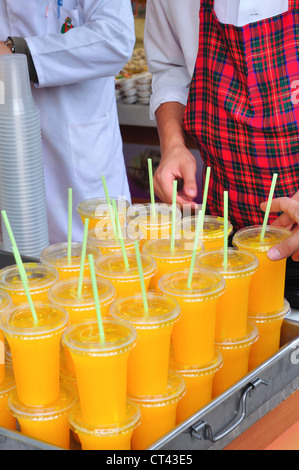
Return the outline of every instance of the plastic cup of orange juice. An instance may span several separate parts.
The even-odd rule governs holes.
[[[69,449],[70,445],[70,431],[68,419],[68,413],[77,401],[77,394],[72,388],[63,383],[61,384],[59,397],[54,401],[44,406],[29,406],[20,401],[16,392],[13,390],[8,399],[8,407],[10,412],[17,420],[20,426],[21,433],[32,438],[40,440],[64,449]]]
[[[178,374],[169,371],[168,383],[164,393],[158,395],[138,396],[128,395],[129,399],[136,403],[139,407],[141,412],[141,424],[133,431],[132,440],[132,450],[142,450],[146,449],[157,440],[172,430],[176,424],[176,412],[179,401],[184,396],[186,389],[184,379]]]
[[[89,425],[103,425],[110,424],[120,421],[124,418],[126,411],[127,377],[127,369],[129,354],[136,341],[137,335],[135,328],[127,321],[109,318],[103,318],[103,325],[105,336],[105,343],[101,342],[97,320],[91,320],[71,325],[67,328],[63,336],[62,342],[69,349],[75,368],[79,398],[81,406],[82,418]]]
[[[135,253],[128,252],[127,254],[129,266],[129,270],[125,270],[125,265],[122,253],[115,253],[103,256],[95,260],[95,272],[97,277],[101,277],[107,279],[114,285],[117,296],[123,296],[132,295],[138,292],[141,292],[141,288],[137,262]],[[157,268],[155,260],[148,255],[141,253],[141,259],[143,271],[145,287],[148,289],[151,279],[156,274]]]
[[[147,296],[148,306],[148,312],[145,316],[142,295],[138,294],[131,296],[118,298],[110,307],[110,313],[112,317],[125,319],[130,322],[135,328],[137,332],[137,342],[129,357],[128,368],[128,384],[127,389],[129,394],[136,395],[154,395],[163,393],[167,386],[168,378],[169,355],[171,335],[172,329],[180,314],[180,309],[176,300],[163,294],[149,292]]]
[[[186,393],[182,399],[178,403],[176,418],[176,423],[179,424],[190,417],[200,409],[209,403],[212,399],[212,392],[214,376],[219,371],[223,364],[222,354],[219,351],[215,350],[215,355],[213,361],[202,366],[186,365],[178,364],[173,358],[173,354],[171,354],[170,365],[170,369],[183,377],[186,387]]]
[[[134,429],[140,424],[141,414],[139,407],[131,401],[127,400],[126,412],[122,420],[109,425],[89,425],[83,420],[81,411],[80,404],[75,405],[70,412],[69,417],[70,428],[78,438],[81,444],[82,450],[131,450],[131,440]]]
[[[141,238],[141,247],[145,241],[151,239],[159,239],[163,238],[170,239],[172,226],[172,205],[161,203],[154,203],[155,212],[153,212],[153,207],[151,203],[147,203],[143,204],[134,204],[129,207],[128,212],[128,221],[127,234],[132,239]],[[177,205],[176,209],[175,220],[176,226],[182,217],[181,209]]]
[[[199,366],[210,362],[214,359],[215,339],[216,311],[220,295],[224,292],[225,286],[224,278],[216,271],[204,269],[194,268],[191,290],[188,286],[189,269],[166,274],[160,278],[158,285],[159,291],[176,299],[181,309],[181,315],[178,321],[174,325],[172,333],[173,348],[175,360],[180,363]]]
[[[275,312],[264,314],[261,313],[259,316],[249,317],[249,320],[255,324],[259,333],[259,338],[251,347],[249,358],[249,370],[252,370],[273,355],[276,354],[280,347],[281,328],[284,320],[290,312],[290,306],[287,300],[285,298],[283,308]]]
[[[87,277],[83,278],[82,289],[80,297],[78,299],[78,285],[79,279],[78,278],[70,278],[56,282],[50,289],[48,293],[48,298],[51,303],[61,306],[68,312],[70,324],[75,322],[82,321],[89,319],[96,319],[97,317],[91,278]],[[98,294],[102,317],[106,317],[109,311],[109,307],[116,297],[115,287],[110,282],[103,278],[97,278]]]
[[[94,227],[88,231],[88,242],[96,246],[100,251],[103,255],[112,253],[117,252],[121,252],[121,245],[119,239],[116,239],[113,230],[111,229],[104,231],[100,228]],[[128,237],[125,230],[123,230],[123,241],[125,248],[127,252],[135,252],[134,244],[134,240]]]
[[[224,254],[222,249],[200,253],[196,259],[196,265],[201,268],[215,269],[224,277],[226,284],[226,289],[224,293],[220,298],[217,308],[216,323],[216,341],[219,342],[228,338],[239,338],[244,337],[247,333],[248,309],[249,290],[252,277],[257,270],[259,263],[257,258],[253,253],[235,248],[228,248],[227,259],[227,269],[223,267]]]
[[[4,381],[0,385],[0,426],[10,430],[15,431],[17,423],[16,424],[16,419],[9,411],[7,405],[9,394],[14,390],[16,386],[12,367],[6,365],[5,377]]]
[[[215,250],[223,248],[224,244],[224,218],[213,216],[207,216],[207,214],[204,218],[203,236],[202,240],[206,251],[211,250]],[[183,237],[193,241],[195,236],[195,231],[198,218],[197,216],[190,216],[188,217],[183,217],[181,222],[180,229]],[[230,222],[228,220],[228,235],[232,234],[233,228]]]
[[[234,339],[229,338],[224,341],[215,344],[216,348],[221,352],[223,359],[223,366],[214,377],[213,386],[213,398],[214,398],[221,394],[248,374],[249,368],[249,356],[251,347],[258,338],[258,329],[252,322],[248,322],[248,326],[247,335],[242,338]]]
[[[0,385],[3,381],[4,383],[5,375],[5,340],[4,335],[1,329],[0,330]],[[0,317],[4,311],[11,308],[12,306],[12,300],[10,296],[4,291],[0,291]]]
[[[47,297],[48,291],[53,284],[59,279],[58,272],[53,267],[44,265],[40,263],[24,263],[25,271],[28,279],[29,289],[33,302],[39,301],[40,302],[47,302],[48,298]],[[11,298],[14,305],[16,306],[22,303],[26,303],[27,299],[22,280],[21,279],[17,265],[14,265],[4,268],[0,272],[0,289],[5,290]]]
[[[77,210],[81,218],[84,226],[86,217],[89,219],[89,227],[91,228],[95,227],[105,229],[113,227],[110,216],[109,206],[107,202],[106,198],[92,198],[86,200],[82,202],[77,206]],[[130,206],[129,202],[123,198],[111,198],[111,201],[115,200],[117,206],[120,225],[122,226],[126,225],[127,211]],[[112,203],[111,205],[112,212],[114,215]]]
[[[174,252],[171,248],[171,239],[165,239],[147,240],[143,246],[143,252],[153,257],[157,264],[157,272],[153,279],[153,283],[154,289],[158,290],[158,281],[164,274],[183,269],[189,268],[191,261],[193,249],[193,243],[187,239],[182,238],[175,241]],[[198,254],[203,250],[203,244],[198,244]]]
[[[259,269],[253,276],[249,293],[249,303],[248,312],[250,316],[255,316],[260,314],[260,312],[272,312],[277,311],[283,308],[284,300],[286,265],[286,259],[278,261],[272,261],[268,258],[267,253],[269,249],[284,240],[290,237],[291,233],[288,229],[270,226],[266,228],[265,236],[263,241],[260,240],[262,228],[261,226],[251,226],[240,230],[234,235],[233,242],[238,248],[253,252],[257,257],[259,261]]]
[[[64,309],[56,306],[36,301],[34,305],[38,319],[38,324],[35,325],[30,308],[28,304],[22,304],[5,312],[0,318],[0,323],[10,347],[18,397],[20,401],[30,406],[42,406],[52,402],[58,398],[60,389],[59,384],[60,354],[60,346],[62,334],[68,323],[68,314]]]
[[[40,260],[42,264],[55,268],[59,275],[59,279],[63,279],[79,276],[80,272],[81,261],[82,243],[72,242],[71,247],[71,264],[68,263],[68,242],[63,242],[50,245],[43,250],[40,256]],[[96,259],[101,256],[99,249],[93,245],[87,244],[86,249],[86,254],[84,268],[84,276],[89,278],[90,272],[88,259],[88,255],[92,254],[95,260]]]

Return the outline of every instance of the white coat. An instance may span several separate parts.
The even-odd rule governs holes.
[[[106,178],[110,197],[122,196],[130,200],[130,196],[124,162],[115,96],[115,83],[114,78],[131,57],[135,41],[134,22],[130,0],[64,0],[58,19],[57,0],[0,0],[0,40],[5,40],[7,36],[25,37],[33,58],[39,81],[38,85],[32,85],[33,96],[40,112],[43,142],[43,151],[50,237],[50,243],[67,240],[67,208],[68,188],[73,188],[73,240],[82,241],[83,225],[76,211],[77,204],[85,199],[104,195],[101,180],[103,174]],[[66,17],[71,18],[74,27],[63,35],[61,29]]]

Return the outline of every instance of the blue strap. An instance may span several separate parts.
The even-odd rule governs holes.
[[[63,0],[57,0],[57,18],[60,19],[60,7],[64,6],[63,5]]]

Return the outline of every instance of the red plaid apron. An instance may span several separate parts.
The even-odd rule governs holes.
[[[250,225],[262,223],[264,215],[259,206],[269,195],[273,174],[278,173],[275,197],[292,196],[299,190],[298,180],[299,168],[299,0],[290,0],[289,11],[283,14],[242,27],[237,27],[220,23],[214,13],[214,0],[202,0],[200,11],[200,29],[198,54],[187,106],[184,118],[184,129],[196,139],[205,166],[211,166],[211,174],[207,208],[212,215],[223,215],[223,193],[226,189],[229,194],[229,218],[235,230]],[[269,221],[273,221],[277,216],[271,215]]]

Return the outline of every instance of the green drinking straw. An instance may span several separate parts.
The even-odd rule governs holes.
[[[95,273],[93,256],[91,253],[88,257],[89,262],[91,279],[92,283],[93,294],[94,298],[98,324],[101,343],[105,343],[105,337],[102,319],[100,306],[98,294],[98,289],[96,277]]]
[[[123,239],[122,230],[119,220],[118,213],[115,200],[112,200],[112,205],[114,209],[116,224],[117,224],[118,240],[120,244],[124,261],[126,271],[130,270],[129,269],[129,264],[127,255]]]
[[[68,191],[68,243],[67,252],[68,260],[68,264],[71,265],[72,261],[71,257],[72,247],[72,188],[69,188]]]
[[[138,270],[141,288],[143,303],[145,315],[146,318],[148,315],[149,308],[148,307],[147,295],[144,280],[140,251],[138,241],[134,241],[135,252],[136,256]]]
[[[156,218],[155,198],[154,189],[153,179],[152,160],[151,158],[150,158],[148,158],[148,170],[149,178],[150,192],[151,206],[151,210],[154,218]]]
[[[176,208],[177,188],[177,180],[174,180],[173,183],[173,187],[172,206],[172,218],[171,237],[171,252],[174,253],[175,249],[175,232],[176,212]]]
[[[28,285],[28,279],[26,273],[20,254],[18,250],[12,230],[7,216],[6,211],[2,210],[1,213],[8,233],[11,241],[12,247],[13,252],[15,259],[19,272],[23,285],[28,302],[33,318],[35,326],[38,324],[38,319],[32,299]]]
[[[266,229],[268,222],[269,215],[273,197],[277,180],[278,176],[278,174],[274,173],[276,174],[273,174],[272,182],[266,209],[263,224],[260,239],[261,242],[265,241],[264,240]]]
[[[106,181],[105,176],[102,176],[101,178],[104,190],[109,213],[112,226],[115,238],[115,240],[118,240],[116,225],[116,220],[114,216],[113,211],[111,204],[111,200],[109,194],[107,185]]]
[[[223,256],[223,266],[226,271],[228,267],[228,192],[224,190],[224,237]]]
[[[84,271],[84,269],[86,254],[87,239],[88,237],[89,219],[87,218],[86,217],[85,221],[83,238],[81,254],[80,270],[79,274],[79,278],[77,296],[78,299],[81,299],[82,293]]]
[[[193,274],[194,270],[195,262],[200,235],[201,228],[202,224],[202,220],[203,214],[201,210],[198,213],[194,242],[193,247],[193,251],[191,261],[188,278],[187,287],[189,289],[191,289]]]
[[[209,186],[211,167],[208,167],[206,173],[205,184],[203,197],[202,208],[202,214],[203,212],[202,221],[202,229],[204,225],[205,212],[206,212],[207,199]]]

